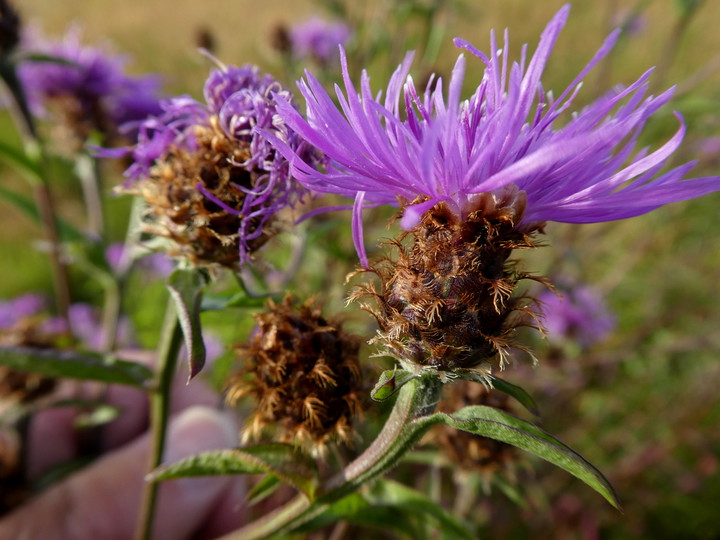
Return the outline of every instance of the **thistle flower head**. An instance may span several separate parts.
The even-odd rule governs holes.
[[[227,400],[234,405],[247,395],[253,396],[254,409],[248,419],[244,439],[258,438],[263,432],[270,432],[275,440],[294,443],[312,453],[322,453],[330,442],[349,444],[354,437],[353,424],[364,405],[366,392],[358,360],[359,339],[344,332],[339,325],[323,317],[320,308],[312,299],[301,304],[288,295],[280,304],[270,303],[266,311],[256,316],[257,327],[248,346],[240,348],[245,364],[244,368],[229,380]]]
[[[100,154],[116,158],[130,153],[133,163],[125,172],[129,180],[125,187],[128,192],[142,196],[149,205],[148,232],[169,238],[175,243],[170,255],[185,257],[195,264],[218,264],[231,267],[247,262],[253,253],[269,238],[271,231],[266,225],[278,211],[292,204],[305,193],[305,189],[290,178],[288,162],[255,128],[261,128],[282,141],[312,163],[317,157],[276,114],[276,99],[283,99],[289,104],[293,97],[277,81],[254,66],[248,65],[240,67],[224,67],[211,73],[204,87],[205,104],[186,96],[180,96],[161,102],[163,113],[140,122],[136,146],[118,151],[106,150]]]
[[[135,123],[148,116],[159,112],[159,97],[160,79],[154,76],[129,76],[124,69],[128,59],[122,56],[109,53],[102,48],[87,46],[81,43],[79,27],[72,27],[60,42],[49,40],[36,33],[26,37],[23,44],[24,48],[31,52],[47,55],[49,60],[24,61],[20,66],[19,75],[31,105],[37,114],[46,115],[50,110],[63,113],[65,124],[82,143],[92,130],[98,130],[107,135],[117,135],[118,129],[132,137]]]
[[[322,64],[326,64],[337,57],[338,45],[344,45],[351,36],[351,30],[347,25],[341,22],[332,22],[315,16],[293,26],[288,31],[289,42],[291,54],[296,58],[301,59],[311,58]]]
[[[304,161],[279,142],[278,146],[293,163],[292,174],[311,190],[348,196],[354,199],[354,238],[362,265],[368,267],[361,235],[361,213],[366,204],[400,204],[403,210],[402,225],[408,230],[416,226],[425,212],[441,202],[463,220],[483,193],[502,199],[507,190],[521,191],[524,210],[518,226],[530,229],[545,221],[585,223],[623,219],[643,214],[668,203],[692,198],[720,189],[717,177],[681,181],[693,164],[689,163],[665,172],[660,172],[683,138],[685,127],[679,115],[680,127],[673,137],[657,150],[636,149],[637,138],[650,117],[671,98],[672,89],[655,96],[647,95],[650,70],[626,88],[615,88],[572,116],[567,113],[588,72],[610,51],[619,33],[613,31],[589,63],[557,98],[542,87],[541,77],[559,33],[566,21],[570,6],[563,7],[546,26],[533,56],[522,46],[519,61],[511,64],[507,31],[501,49],[492,33],[489,55],[458,38],[454,43],[485,64],[484,75],[469,99],[461,100],[466,60],[461,53],[453,69],[446,94],[441,80],[430,82],[424,91],[418,91],[408,75],[413,55],[409,54],[392,76],[383,99],[372,92],[367,74],[363,72],[359,92],[353,85],[342,53],[343,89],[336,87],[339,109],[310,72],[298,85],[307,103],[306,119],[287,103],[279,102],[278,109],[285,122],[330,159],[323,171]]]

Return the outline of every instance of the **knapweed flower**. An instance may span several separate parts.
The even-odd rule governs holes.
[[[397,267],[380,271],[384,289],[379,292],[381,336],[394,353],[421,365],[452,369],[475,366],[492,351],[503,353],[513,330],[523,317],[513,321],[513,309],[526,309],[510,297],[519,276],[506,262],[514,248],[532,246],[532,236],[548,221],[588,223],[622,219],[644,214],[663,205],[720,190],[718,177],[682,181],[692,162],[665,172],[661,170],[684,137],[684,123],[670,140],[655,151],[635,148],[640,132],[653,113],[670,100],[672,89],[655,96],[646,95],[651,69],[626,88],[615,88],[573,115],[567,113],[587,74],[611,49],[619,32],[613,32],[578,76],[557,96],[544,90],[540,79],[559,33],[566,21],[570,6],[564,6],[549,23],[532,58],[523,46],[518,62],[510,64],[507,32],[501,49],[492,33],[489,56],[459,38],[455,43],[485,64],[484,76],[469,99],[461,100],[466,58],[461,53],[455,65],[446,92],[441,81],[431,81],[424,92],[418,91],[408,75],[413,55],[409,54],[390,79],[384,99],[372,91],[367,73],[362,74],[359,93],[351,82],[344,53],[341,59],[345,92],[337,88],[338,108],[311,73],[298,85],[307,103],[306,118],[282,101],[277,108],[287,124],[328,157],[328,164],[321,170],[291,152],[280,140],[276,144],[292,162],[292,174],[311,190],[353,197],[353,237],[363,267],[369,267],[362,239],[362,210],[369,204],[399,205],[402,210],[401,224],[415,241],[410,249],[402,247]]]
[[[248,347],[239,348],[245,365],[241,371],[231,377],[228,386],[227,400],[234,405],[246,396],[253,396],[253,410],[246,423],[243,439],[255,439],[267,431],[274,440],[293,443],[313,454],[322,453],[330,442],[350,444],[354,436],[353,423],[363,409],[368,388],[364,387],[358,357],[360,340],[342,330],[340,325],[325,318],[319,306],[311,299],[302,304],[289,295],[279,305],[271,302],[265,312],[256,315],[257,325]]]
[[[123,56],[111,53],[101,48],[81,44],[79,27],[72,27],[61,41],[53,41],[32,33],[23,40],[23,48],[29,52],[45,55],[48,59],[28,59],[22,62],[19,68],[19,75],[29,102],[35,113],[44,116],[56,114],[75,142],[75,146],[81,146],[92,131],[98,131],[111,141],[122,132],[129,140],[134,138],[136,123],[150,115],[160,113],[159,98],[160,79],[155,76],[132,76],[126,73],[125,66],[128,60]]]
[[[333,22],[315,16],[293,26],[288,31],[290,54],[297,59],[312,59],[323,65],[336,58],[338,53],[338,45],[343,45],[349,40],[351,33],[350,27],[341,22]]]
[[[545,330],[550,340],[573,340],[578,342],[581,346],[586,347],[603,340],[610,334],[615,327],[616,321],[599,292],[588,285],[577,285],[559,280],[554,281],[557,292],[546,291],[538,296],[539,312]]]
[[[204,87],[205,104],[186,96],[176,97],[162,102],[163,113],[140,123],[137,145],[121,150],[104,150],[101,155],[116,158],[130,153],[133,163],[124,173],[129,179],[124,188],[126,192],[143,197],[147,203],[146,232],[171,239],[172,245],[168,252],[171,256],[184,258],[197,265],[220,265],[233,268],[250,260],[253,253],[269,239],[273,232],[268,223],[279,211],[294,204],[307,190],[290,178],[288,161],[255,128],[261,128],[281,140],[306,160],[313,162],[318,158],[276,114],[276,99],[283,99],[288,105],[293,97],[274,78],[251,65],[226,67],[212,71]]]

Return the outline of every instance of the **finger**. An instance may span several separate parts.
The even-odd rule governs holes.
[[[0,540],[29,540],[39,538],[47,540],[94,540],[100,538],[107,540],[124,540],[133,536],[144,479],[150,437],[144,437],[101,459],[91,466],[49,490],[27,505],[0,522]],[[155,538],[183,539],[191,537],[213,511],[226,491],[232,487],[232,477],[205,477],[165,482],[160,488],[159,499],[155,523]],[[234,425],[218,411],[204,407],[192,407],[171,422],[168,437],[168,459],[174,460],[206,450],[231,447],[236,445],[236,431]]]
[[[27,449],[27,474],[29,478],[37,478],[54,467],[78,455],[78,441],[77,430],[73,425],[79,411],[72,408],[59,408],[41,411],[34,415],[30,424],[29,441]],[[109,385],[104,396],[105,402],[120,409],[122,414],[102,428],[102,449],[111,450],[120,446],[138,436],[148,428],[148,399],[145,391],[133,387],[118,385]],[[196,379],[187,384],[187,375],[180,370],[174,381],[171,397],[171,413],[175,413],[191,406],[201,405],[215,407],[220,401],[220,397],[211,390],[202,380]],[[103,388],[95,383],[88,383],[81,386],[73,384],[64,384],[59,388],[58,399],[77,397],[79,387],[82,394],[97,396],[98,389]],[[122,358],[146,364],[151,363],[152,355],[136,353],[132,351],[122,351]]]

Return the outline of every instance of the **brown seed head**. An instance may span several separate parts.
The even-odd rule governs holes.
[[[170,256],[183,258],[198,266],[218,265],[233,268],[239,264],[239,245],[238,230],[242,217],[228,212],[196,188],[201,183],[205,190],[230,208],[241,208],[245,194],[241,188],[253,188],[256,173],[235,165],[250,158],[249,144],[228,137],[218,125],[217,117],[213,117],[210,126],[197,126],[194,134],[197,141],[197,149],[193,151],[178,149],[171,150],[162,161],[154,166],[149,177],[135,183],[124,191],[144,198],[148,205],[145,221],[144,232],[169,239],[173,242],[168,252]],[[251,251],[259,249],[273,234],[272,228],[266,223],[260,236],[249,242]]]
[[[529,276],[518,271],[508,259],[513,250],[534,247],[531,230],[522,230],[517,227],[524,209],[524,196],[516,191],[499,200],[491,194],[478,195],[463,220],[445,204],[440,203],[424,214],[419,225],[393,243],[398,253],[396,261],[386,257],[371,269],[381,279],[381,290],[377,291],[373,285],[365,285],[350,297],[355,299],[370,295],[376,300],[378,307],[362,306],[376,315],[380,328],[376,341],[403,364],[434,368],[441,372],[452,372],[458,369],[479,369],[491,359],[498,356],[503,366],[517,326],[529,325],[528,317],[533,315],[524,298],[512,297],[518,281]],[[408,248],[402,243],[409,236],[412,244]]]
[[[255,401],[243,435],[244,440],[259,438],[263,433],[270,433],[273,440],[294,443],[312,453],[322,453],[329,442],[348,443],[354,438],[353,422],[365,407],[367,392],[358,359],[360,339],[342,331],[338,323],[329,321],[322,316],[321,309],[312,298],[301,305],[289,295],[280,304],[270,301],[265,312],[256,315],[257,327],[248,346],[239,348],[245,367],[229,379],[227,401],[234,405],[247,395]]]

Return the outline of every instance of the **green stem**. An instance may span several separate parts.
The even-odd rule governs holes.
[[[158,349],[158,362],[155,380],[150,397],[151,446],[148,463],[148,472],[153,471],[161,464],[165,447],[168,420],[170,409],[171,388],[174,377],[178,355],[182,342],[182,335],[174,303],[170,300],[167,307]],[[158,483],[152,482],[147,482],[144,487],[140,516],[135,536],[136,540],[149,540],[152,536],[152,532],[155,508],[157,500]]]
[[[88,228],[95,239],[103,240],[106,228],[104,207],[101,190],[102,190],[102,183],[97,160],[83,152],[77,155],[75,165],[75,171],[80,182],[84,198],[88,221]]]
[[[272,535],[286,534],[321,514],[333,503],[356,491],[366,483],[375,479],[395,465],[417,443],[416,439],[405,435],[405,427],[416,417],[429,414],[434,410],[440,390],[441,384],[433,372],[408,381],[400,390],[393,408],[383,428],[377,437],[366,450],[340,473],[329,480],[322,490],[322,495],[313,502],[300,495],[293,499],[284,506],[248,525],[222,538],[221,540],[252,540],[266,538]]]
[[[70,331],[68,312],[70,302],[70,290],[68,273],[66,264],[63,260],[61,252],[60,237],[53,198],[46,177],[41,173],[38,182],[33,184],[33,193],[38,209],[43,228],[50,247],[50,257],[57,310]],[[0,77],[4,80],[11,95],[11,110],[14,114],[17,125],[23,140],[25,151],[28,156],[39,164],[42,172],[47,171],[45,154],[36,127],[34,120],[27,103],[21,82],[18,78],[14,63],[7,56],[1,56],[0,61]]]

